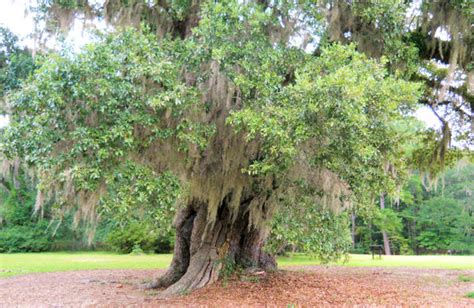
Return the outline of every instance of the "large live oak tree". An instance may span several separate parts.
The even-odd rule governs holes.
[[[421,84],[403,80],[386,59],[372,60],[351,45],[320,45],[314,53],[304,52],[309,38],[326,24],[325,15],[329,7],[324,3],[281,1],[223,1],[191,1],[105,1],[104,5],[91,5],[86,1],[42,1],[39,10],[51,31],[56,23],[64,30],[77,18],[102,18],[121,30],[107,35],[101,35],[79,53],[64,50],[40,59],[41,65],[24,85],[8,99],[11,121],[2,147],[8,155],[22,157],[35,168],[40,179],[36,207],[52,200],[61,208],[77,207],[78,216],[94,221],[98,208],[120,199],[124,206],[113,209],[120,212],[132,203],[121,199],[132,198],[170,212],[169,203],[148,197],[158,190],[163,197],[166,189],[154,181],[162,175],[174,174],[182,184],[175,220],[176,237],[173,261],[167,273],[154,282],[154,286],[167,288],[164,294],[175,294],[201,287],[218,279],[221,269],[231,263],[247,268],[275,269],[275,260],[263,250],[273,213],[279,204],[284,204],[286,211],[299,204],[316,205],[337,211],[354,203],[370,203],[380,193],[394,189],[394,175],[387,163],[397,164],[400,156],[399,145],[404,137],[397,126],[408,116],[421,94]],[[120,176],[121,167],[139,172],[131,178],[141,182],[139,187],[132,182],[129,197],[110,199],[110,189]],[[336,40],[330,27],[329,40]],[[332,250],[339,250],[343,245],[336,244]]]

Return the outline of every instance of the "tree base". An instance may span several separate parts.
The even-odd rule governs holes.
[[[236,269],[249,269],[266,272],[276,270],[277,266],[274,258],[262,250],[266,233],[263,227],[249,225],[249,215],[247,208],[249,203],[242,205],[237,218],[233,219],[227,206],[221,206],[218,211],[217,218],[213,225],[209,226],[207,220],[207,206],[202,204],[193,204],[180,211],[175,222],[176,232],[176,239],[173,259],[169,269],[165,274],[143,287],[150,288],[166,288],[159,296],[166,297],[184,294],[213,283],[217,281],[222,275],[230,275]]]

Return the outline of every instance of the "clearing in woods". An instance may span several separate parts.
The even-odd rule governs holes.
[[[474,299],[466,298],[466,294],[474,290],[474,279],[466,279],[474,276],[474,256],[399,256],[385,257],[381,260],[371,260],[370,256],[353,254],[345,265],[318,265],[318,261],[303,255],[296,255],[291,258],[280,258],[279,263],[282,271],[263,275],[244,275],[240,277],[230,277],[223,281],[188,294],[162,300],[157,290],[145,291],[137,287],[143,282],[164,272],[171,259],[171,255],[149,255],[135,256],[96,252],[77,253],[0,254],[0,297],[3,305],[11,306],[66,305],[74,306],[91,305],[151,305],[174,304],[219,305],[251,305],[274,304],[280,306],[308,304],[318,304],[443,305],[474,306]]]

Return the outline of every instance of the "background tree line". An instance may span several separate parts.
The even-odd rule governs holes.
[[[355,241],[353,245],[355,252],[368,252],[370,244],[383,244],[382,231],[388,232],[391,250],[395,254],[463,253],[471,255],[474,251],[474,222],[473,213],[474,165],[466,161],[462,161],[441,175],[437,187],[426,187],[418,174],[412,175],[402,189],[398,199],[390,198],[385,209],[372,212],[368,215],[364,213],[358,213],[355,223]]]
[[[474,254],[474,206],[473,202],[474,180],[474,164],[466,161],[462,161],[441,175],[444,179],[444,188],[440,182],[438,187],[427,187],[423,184],[419,174],[413,174],[404,186],[398,199],[389,198],[386,209],[355,212],[355,229],[352,229],[351,211],[336,217],[333,213],[313,209],[309,216],[306,211],[303,216],[310,221],[303,221],[301,216],[289,213],[284,207],[277,213],[272,225],[272,233],[267,244],[267,249],[278,254],[306,251],[305,245],[318,245],[320,250],[328,250],[327,254],[340,249],[348,249],[350,230],[354,231],[351,253],[370,253],[370,245],[383,243],[382,230],[388,233],[392,254],[445,254],[449,251],[454,254]],[[75,227],[73,215],[67,215],[60,221],[54,214],[54,208],[46,205],[40,214],[34,214],[34,208],[36,191],[26,175],[22,174],[18,178],[19,186],[15,188],[12,182],[2,185],[0,197],[0,252],[31,252],[61,250],[86,250],[91,249],[112,250],[126,253],[143,251],[152,252],[170,252],[174,243],[173,231],[169,227],[171,221],[157,221],[150,211],[134,217],[125,218],[105,214],[98,225],[94,238],[89,242],[87,229]],[[333,247],[332,241],[326,241],[320,228],[328,228],[334,233],[345,234],[340,242],[341,247]],[[177,197],[178,186],[166,186],[174,188]]]

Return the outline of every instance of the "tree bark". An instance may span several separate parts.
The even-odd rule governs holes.
[[[471,111],[470,115],[471,131],[471,135],[474,135],[474,99],[471,98],[474,98],[474,70],[472,70],[467,73],[467,78],[466,82],[467,92],[471,97],[470,106],[470,111]]]
[[[266,235],[265,226],[260,227],[252,225],[249,220],[249,210],[250,200],[244,201],[240,204],[237,218],[233,218],[229,207],[230,196],[226,196],[220,205],[216,220],[213,224],[209,224],[207,203],[194,202],[180,210],[175,221],[176,233],[176,241],[173,259],[169,269],[164,275],[146,287],[153,288],[166,288],[161,295],[168,296],[186,293],[214,282],[218,280],[222,269],[234,268],[237,266],[244,269],[255,268],[266,270],[276,270],[276,264],[275,259],[263,251],[263,247]],[[264,204],[262,213],[266,212]]]
[[[383,230],[382,229],[382,233],[384,246],[385,255],[391,255],[390,244],[389,238],[387,232]],[[380,196],[380,207],[382,210],[385,209],[385,197],[383,193]]]
[[[356,219],[356,215],[354,211],[352,211],[351,216],[351,232],[352,244],[352,248],[355,248],[356,241],[355,240]]]

